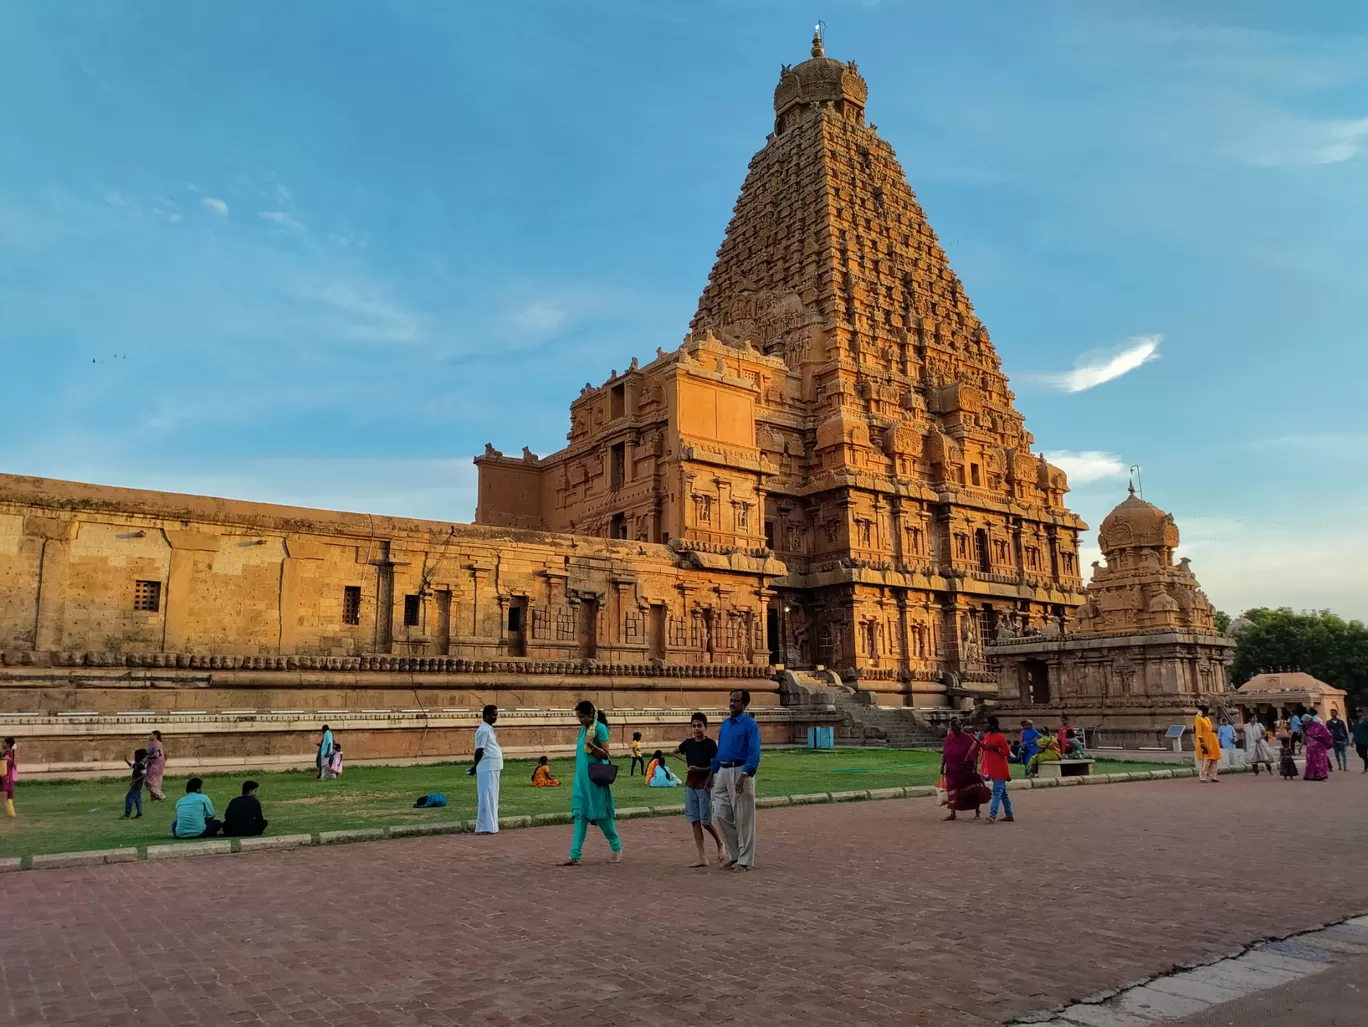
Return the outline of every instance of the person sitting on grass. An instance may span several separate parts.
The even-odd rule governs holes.
[[[656,750],[650,766],[648,781],[649,787],[675,787],[680,784],[680,780],[669,768],[666,764],[664,755],[662,750]]]
[[[531,781],[532,787],[560,787],[560,782],[551,775],[548,757],[544,755],[540,759],[532,775]]]
[[[216,819],[214,807],[210,799],[201,792],[203,782],[199,777],[195,777],[186,782],[186,794],[176,802],[176,816],[172,824],[172,836],[181,839],[217,836],[222,827],[222,822]]]
[[[1032,758],[1027,766],[1026,772],[1028,777],[1034,777],[1038,776],[1039,767],[1041,763],[1050,762],[1057,762],[1062,759],[1057,740],[1054,736],[1047,734],[1042,734],[1038,741],[1038,750]]]
[[[256,781],[248,780],[243,782],[241,795],[232,799],[226,808],[223,829],[224,836],[241,837],[258,836],[263,834],[268,824],[256,795],[259,785]]]

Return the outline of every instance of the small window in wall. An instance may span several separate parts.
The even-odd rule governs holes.
[[[612,515],[610,522],[609,537],[616,539],[628,539],[628,525],[626,515],[622,513]]]
[[[970,464],[971,480],[971,484],[974,486],[980,486],[981,482],[980,468],[978,464]]]
[[[625,480],[625,443],[619,443],[611,446],[610,457],[610,487],[615,490],[620,488]]]
[[[135,611],[158,612],[160,607],[160,596],[161,582],[155,581],[137,580],[135,584],[134,602],[133,607]]]
[[[418,626],[420,622],[421,606],[421,597],[417,595],[406,595],[404,599],[404,626],[409,627]]]
[[[625,416],[625,382],[612,386],[610,394],[610,419],[616,419]]]
[[[343,623],[355,625],[360,623],[361,591],[360,586],[346,586],[344,590],[343,605]]]

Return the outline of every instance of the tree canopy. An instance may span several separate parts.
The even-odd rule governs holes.
[[[1328,610],[1295,612],[1288,607],[1274,609],[1258,608],[1245,611],[1241,618],[1246,624],[1236,623],[1236,649],[1231,671],[1232,682],[1237,687],[1258,673],[1285,670],[1300,670],[1348,693],[1351,708],[1368,704],[1368,626],[1357,620],[1347,621]]]

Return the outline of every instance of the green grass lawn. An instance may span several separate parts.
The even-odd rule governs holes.
[[[339,780],[319,782],[312,771],[262,772],[204,775],[204,789],[220,816],[247,776],[257,781],[271,835],[475,818],[475,779],[467,775],[468,763],[402,767],[364,766],[348,769]],[[16,819],[0,818],[0,857],[168,843],[175,802],[184,792],[185,774],[165,778],[166,801],[152,804],[144,790],[142,820],[121,820],[126,780],[28,783],[21,777],[16,790]],[[860,790],[933,783],[939,771],[939,754],[922,750],[842,749],[825,752],[782,749],[765,752],[758,781],[760,796]],[[533,789],[530,784],[533,761],[507,761],[501,780],[501,814],[506,816],[569,811],[573,760],[565,757],[551,761],[553,773],[563,782],[559,789]],[[628,760],[620,760],[620,775],[614,790],[618,807],[682,804],[683,789],[650,789],[640,776],[628,777]],[[413,800],[426,792],[443,792],[449,806],[431,811],[412,809]],[[1098,761],[1094,773],[1114,773],[1155,769],[1155,765]],[[678,773],[683,764],[672,761]]]

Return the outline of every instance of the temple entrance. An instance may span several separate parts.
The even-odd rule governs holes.
[[[1049,704],[1050,697],[1049,666],[1044,660],[1033,659],[1023,661],[1018,665],[1019,671],[1020,690],[1023,697],[1032,704]]]

